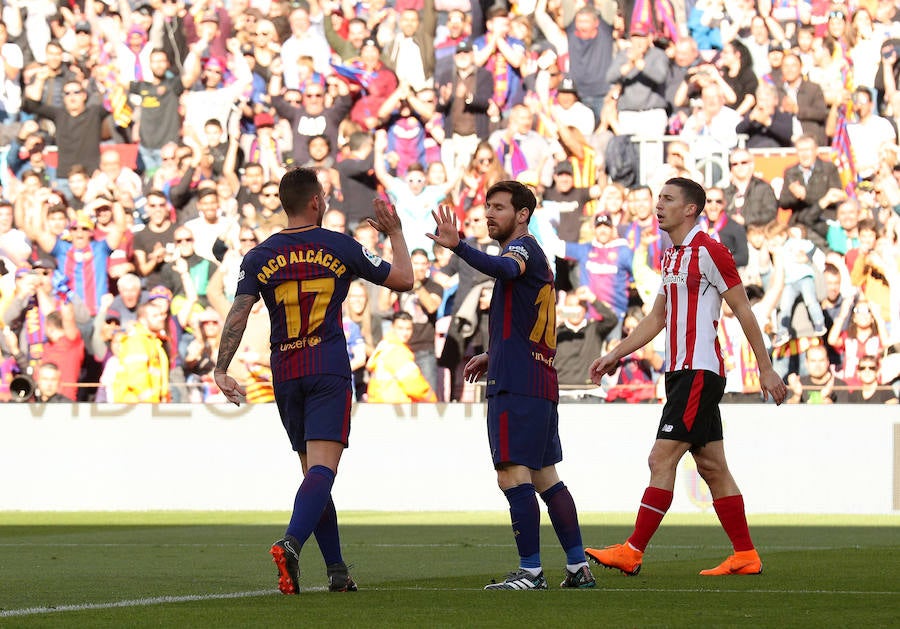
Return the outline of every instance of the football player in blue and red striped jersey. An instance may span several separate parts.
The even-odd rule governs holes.
[[[706,191],[693,180],[672,177],[661,189],[656,207],[658,224],[676,244],[665,251],[662,260],[662,283],[652,310],[619,345],[591,365],[590,378],[598,385],[603,375],[614,372],[621,359],[652,341],[662,329],[666,328],[666,400],[655,443],[649,457],[651,478],[641,501],[634,530],[626,542],[601,549],[586,548],[586,554],[600,564],[633,575],[640,571],[643,553],[672,503],[677,463],[690,450],[698,471],[710,488],[716,513],[733,546],[735,552],[716,568],[701,571],[700,575],[759,574],[763,565],[750,537],[742,495],[729,470],[724,453],[722,422],[718,406],[724,391],[726,370],[716,334],[724,298],[738,319],[758,362],[760,387],[765,399],[770,395],[780,405],[788,391],[773,367],[730,251],[703,231],[696,221],[706,204]]]
[[[330,591],[353,591],[357,589],[342,558],[335,510],[330,493],[343,450],[348,444],[351,403],[351,372],[342,323],[342,305],[352,281],[359,277],[398,291],[409,291],[413,285],[412,269],[400,221],[393,207],[378,199],[374,200],[375,219],[368,219],[372,226],[390,238],[395,254],[391,265],[346,235],[321,228],[326,206],[323,191],[314,169],[300,168],[288,172],[281,180],[278,193],[288,218],[288,227],[263,241],[244,256],[239,274],[235,299],[224,325],[215,372],[216,382],[228,400],[238,405],[245,397],[245,390],[226,371],[239,346],[251,308],[262,297],[271,316],[271,362],[275,400],[293,449],[298,452],[305,477],[296,494],[293,513],[284,538],[272,545],[271,553],[278,568],[280,590],[287,595],[299,593],[299,550],[313,532],[326,562]]]
[[[456,216],[450,206],[440,206],[434,214],[437,226],[433,240],[450,249],[466,263],[495,280],[489,315],[489,351],[471,358],[463,373],[471,383],[487,373],[488,435],[498,482],[508,501],[521,564],[501,582],[488,585],[485,589],[527,590],[548,588],[541,566],[539,535],[540,514],[536,491],[546,503],[554,528],[567,556],[566,576],[561,587],[590,588],[596,584],[585,560],[576,508],[571,495],[554,467],[563,458],[558,433],[558,377],[553,363],[556,352],[556,297],[553,274],[541,247],[527,229],[537,201],[529,188],[516,181],[500,181],[487,190],[485,215],[490,236],[500,243],[501,255],[490,255],[472,247],[459,238]]]

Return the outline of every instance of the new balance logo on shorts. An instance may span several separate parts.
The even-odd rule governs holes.
[[[668,433],[673,431],[673,426],[669,424],[664,424],[661,429],[662,432],[664,432]]]

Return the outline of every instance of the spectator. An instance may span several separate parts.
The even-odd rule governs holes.
[[[547,12],[547,0],[539,0],[535,7],[535,21],[547,39],[555,48],[561,57],[567,57],[570,61],[570,77],[578,87],[580,100],[594,112],[595,124],[599,123],[605,98],[610,89],[607,79],[607,74],[614,56],[613,22],[616,15],[605,7],[601,15],[591,6],[585,6],[577,10],[571,24],[565,27],[557,23]]]
[[[791,338],[789,330],[792,317],[794,301],[801,296],[814,326],[814,335],[819,336],[826,335],[824,316],[816,295],[815,279],[816,271],[812,261],[813,255],[816,251],[816,245],[805,238],[802,227],[789,227],[775,223],[766,235],[772,240],[777,272],[783,275],[783,289],[779,308],[780,318],[778,329],[773,343],[776,348],[785,345]]]
[[[592,386],[589,375],[589,368],[594,359],[601,354],[604,343],[611,330],[617,326],[618,319],[616,314],[594,296],[585,285],[565,295],[559,318],[561,322],[557,327],[557,358],[555,362],[557,369],[560,387],[560,402],[602,402],[605,394],[601,387]],[[589,318],[587,314],[589,306],[596,314],[594,319]]]
[[[411,163],[424,163],[430,159],[436,159],[441,149],[438,145],[443,141],[442,118],[435,115],[435,91],[427,87],[414,92],[406,82],[402,81],[397,88],[384,102],[378,112],[379,118],[387,129],[388,138],[387,155],[391,167],[398,176],[403,176]]]
[[[795,373],[788,374],[787,383],[791,393],[786,402],[790,404],[802,403],[807,404],[823,404],[846,403],[848,399],[847,385],[831,371],[826,348],[822,345],[813,345],[805,353],[808,375],[800,376]]]
[[[446,183],[442,186],[426,186],[424,167],[420,164],[411,165],[402,179],[389,174],[386,168],[385,151],[387,147],[387,137],[385,131],[376,132],[374,147],[374,172],[394,204],[402,222],[405,239],[410,251],[417,248],[429,250],[431,241],[424,235],[433,229],[434,223],[431,213],[455,185],[456,181]]]
[[[896,294],[892,294],[900,284],[900,267],[894,247],[883,237],[877,239],[871,248],[868,241],[861,243],[860,250],[850,270],[850,275],[853,285],[859,287],[862,295],[870,302],[876,305],[879,313],[888,327],[897,319],[894,313],[897,298]]]
[[[382,42],[385,53],[385,62],[396,75],[405,79],[414,91],[425,86],[427,80],[433,78],[435,65],[434,44],[437,20],[437,13],[434,9],[434,0],[424,0],[421,15],[415,8],[407,7],[400,9],[397,24],[399,30],[390,42]]]
[[[100,142],[102,138],[102,124],[108,113],[102,106],[87,103],[87,92],[78,80],[68,80],[62,85],[63,105],[58,106],[41,102],[40,97],[44,84],[49,75],[45,67],[36,73],[35,81],[26,88],[24,111],[55,122],[56,128],[55,138],[58,149],[57,173],[68,173],[73,165],[81,163],[89,173],[98,168],[100,160]],[[57,184],[64,193],[67,188],[66,180],[57,178]]]
[[[129,92],[139,98],[139,113],[141,122],[138,128],[138,147],[142,168],[146,176],[151,175],[162,165],[162,150],[165,144],[179,141],[182,121],[179,111],[179,99],[184,90],[191,86],[189,74],[173,75],[170,70],[169,56],[163,48],[156,48],[149,55],[150,75],[143,80],[133,80],[129,85]]]
[[[217,264],[209,259],[198,255],[194,248],[195,240],[192,231],[185,225],[176,228],[174,235],[175,250],[171,262],[167,263],[162,270],[163,285],[174,295],[184,299],[189,305],[183,309],[185,313],[182,322],[183,327],[188,324],[192,305],[196,301],[204,308],[208,306],[207,291],[209,280],[215,272]],[[173,312],[181,312],[183,308],[175,308],[173,304]]]
[[[192,322],[193,339],[189,342],[183,352],[183,368],[191,402],[213,403],[226,401],[224,397],[219,390],[211,375],[218,356],[219,339],[221,334],[221,317],[213,308],[206,308],[195,317]]]
[[[443,115],[443,123],[444,141],[442,145],[442,155],[445,162],[453,168],[463,167],[475,153],[480,138],[485,138],[489,132],[489,121],[488,110],[493,92],[493,82],[491,74],[488,70],[476,64],[473,46],[469,41],[462,41],[457,46],[453,58],[454,64],[435,76],[438,99],[437,108]]]
[[[380,59],[381,50],[377,43],[374,39],[368,38],[363,42],[358,59],[351,62],[350,67],[355,70],[361,71],[362,84],[351,83],[351,93],[356,95],[355,102],[349,114],[350,119],[360,125],[364,131],[372,131],[379,126],[379,111],[383,104],[396,89],[398,85],[398,77]]]
[[[733,109],[725,106],[725,98],[719,85],[712,83],[702,88],[700,101],[692,114],[688,117],[680,134],[683,140],[691,143],[693,151],[697,154],[705,149],[718,150],[729,150],[737,144],[736,128],[741,119],[740,115]]]
[[[473,41],[475,64],[489,71],[493,79],[494,88],[491,100],[492,106],[488,111],[489,115],[495,119],[508,113],[511,107],[521,103],[524,95],[522,80],[522,67],[525,56],[525,46],[523,42],[511,36],[509,29],[510,24],[509,11],[503,6],[495,5],[488,10],[486,24],[487,32]]]
[[[60,378],[59,392],[70,400],[81,400],[86,399],[79,395],[78,383],[85,355],[85,345],[75,319],[75,310],[73,304],[67,301],[63,300],[58,310],[47,314],[44,328],[47,340],[44,345],[41,360],[42,365],[49,363],[57,365]]]
[[[340,187],[343,198],[343,204],[349,226],[353,228],[362,223],[369,214],[369,207],[377,191],[378,181],[374,173],[373,139],[370,134],[360,131],[356,131],[349,136],[344,158],[335,167],[339,174]]]
[[[109,311],[115,312],[120,325],[127,325],[137,320],[137,308],[144,301],[148,295],[147,291],[142,290],[141,278],[132,273],[128,273],[118,278],[116,283],[117,293],[114,297],[110,295]],[[101,311],[102,309],[103,299],[101,298]]]
[[[75,401],[74,398],[66,396],[61,390],[61,386],[62,374],[59,366],[51,362],[43,362],[37,371],[36,392],[37,396],[34,401],[40,403],[70,403]]]
[[[92,315],[96,314],[101,296],[108,292],[108,282],[107,265],[110,255],[120,244],[123,233],[122,225],[112,225],[108,228],[106,238],[102,240],[94,240],[95,222],[86,214],[80,212],[70,226],[71,240],[66,240],[45,229],[34,231],[30,234],[31,239],[39,245],[41,249],[55,258],[59,269],[64,273],[68,287],[75,292],[84,303]]]
[[[218,260],[213,251],[216,239],[231,242],[237,233],[237,222],[231,218],[226,218],[221,215],[218,191],[214,188],[204,188],[198,192],[197,207],[199,216],[186,222],[182,225],[192,233],[194,245],[194,253],[214,263]]]
[[[860,215],[859,202],[855,199],[848,199],[838,205],[836,212],[836,221],[829,225],[826,239],[829,249],[843,255],[850,249],[859,247],[858,226]]]
[[[735,39],[724,43],[717,64],[723,80],[719,84],[722,89],[726,104],[742,116],[746,115],[755,105],[755,93],[759,82],[753,71],[752,57],[744,44]]]
[[[860,386],[849,393],[847,402],[854,403],[899,404],[900,400],[889,387],[879,386],[880,370],[880,362],[878,356],[871,355],[862,357],[857,367],[858,379]]]
[[[357,326],[364,344],[364,353],[366,361],[372,354],[376,343],[381,340],[381,330],[379,325],[374,327],[368,301],[368,291],[363,280],[355,280],[350,286],[344,308],[344,318]],[[352,371],[353,375],[354,389],[357,401],[363,401],[367,387],[367,372],[364,363]]]
[[[533,129],[534,121],[531,111],[524,105],[519,105],[512,108],[506,128],[494,131],[489,138],[490,145],[495,148],[504,170],[514,178],[527,170],[537,174],[541,184],[549,186],[551,182],[553,149],[547,139]]]
[[[412,316],[405,312],[399,312],[394,315],[390,329],[375,349],[367,364],[370,377],[367,392],[367,402],[372,403],[391,403],[395,404],[413,402],[437,402],[437,396],[423,375],[415,361],[413,353],[408,346],[413,330]]]
[[[767,83],[760,83],[756,90],[756,103],[744,116],[736,128],[736,133],[748,136],[746,143],[747,148],[755,149],[770,148],[782,148],[790,146],[793,133],[793,116],[781,110],[779,106],[777,88]]]
[[[771,185],[754,174],[755,162],[753,154],[741,147],[732,151],[729,157],[730,175],[730,184],[724,190],[726,201],[726,212],[732,221],[748,228],[751,225],[764,226],[776,218],[778,203]]]
[[[481,140],[478,144],[462,177],[462,184],[459,191],[457,213],[464,216],[466,210],[472,207],[484,205],[486,201],[486,191],[495,183],[508,177],[496,153],[489,142]]]
[[[802,67],[800,58],[796,54],[790,53],[785,55],[782,65],[782,75],[783,83],[779,86],[783,95],[781,102],[781,107],[784,112],[794,115],[799,123],[803,134],[811,136],[819,146],[826,144],[825,126],[828,110],[822,88],[816,83],[804,79],[801,72]]]
[[[329,209],[324,214],[322,220],[322,228],[332,231],[345,234],[347,233],[346,224],[346,217],[343,212],[337,209]]]
[[[828,336],[828,344],[842,356],[842,364],[838,374],[846,380],[856,379],[859,362],[866,356],[880,356],[886,344],[886,327],[877,306],[860,297],[856,300],[844,298],[840,312]]]
[[[874,150],[854,151],[855,166],[858,173],[864,177],[873,176],[879,170],[879,150],[884,141],[894,145],[896,134],[892,125],[884,118],[875,113],[875,105],[871,91],[869,87],[859,86],[853,92],[853,106],[858,118],[858,122],[851,122],[846,126],[851,145],[858,147],[866,146]]]
[[[629,191],[627,197],[627,210],[631,220],[618,225],[618,235],[625,239],[631,251],[636,252],[646,232],[652,233],[655,237],[647,252],[647,263],[654,271],[659,271],[663,252],[671,245],[671,241],[667,234],[659,228],[659,225],[654,207],[652,191],[647,186],[638,186]]]
[[[610,65],[606,78],[609,85],[619,85],[617,104],[619,133],[623,135],[647,135],[652,137],[664,135],[667,126],[666,105],[664,91],[669,65],[668,59],[663,51],[653,45],[649,24],[633,22],[630,29],[630,44],[626,50],[619,52]]]
[[[707,188],[706,203],[703,214],[698,221],[702,229],[706,231],[713,239],[725,245],[732,254],[735,264],[739,271],[748,264],[749,257],[746,232],[743,226],[731,220],[725,211],[725,198],[723,188],[713,187]]]
[[[309,161],[308,146],[309,137],[325,134],[332,146],[338,146],[338,131],[340,123],[350,110],[352,103],[347,84],[342,81],[335,79],[339,94],[327,108],[325,99],[326,91],[322,83],[313,83],[306,86],[302,93],[302,104],[298,106],[289,103],[280,94],[280,76],[281,68],[273,65],[273,77],[270,89],[272,104],[278,114],[289,122],[292,130],[293,156],[295,164],[303,164]]]
[[[828,224],[826,221],[834,219],[836,204],[846,199],[837,168],[832,162],[818,158],[818,143],[812,135],[803,135],[793,140],[799,163],[785,169],[779,203],[780,207],[791,210],[790,225],[803,224],[810,230],[809,236],[819,247],[824,247]]]
[[[627,309],[629,296],[629,287],[633,280],[632,271],[632,261],[633,253],[624,239],[618,238],[610,214],[598,213],[593,217],[594,233],[593,241],[587,243],[567,242],[562,240],[550,247],[557,256],[576,261],[580,272],[580,285],[586,287],[595,298],[589,302],[599,300],[615,313],[618,320],[617,324],[609,334],[609,338],[618,339],[621,333],[621,322]],[[603,314],[588,308],[592,319],[599,318]]]
[[[141,277],[146,278],[146,285],[151,286],[157,285],[161,280],[160,274],[162,266],[175,251],[174,238],[175,227],[170,218],[171,214],[171,209],[164,194],[158,190],[151,190],[146,197],[147,222],[142,230],[135,233],[134,238],[134,251],[137,269]]]
[[[165,336],[165,328],[168,311],[151,302],[140,305],[138,312],[138,321],[122,340],[119,357],[122,368],[116,375],[113,385],[112,401],[118,403],[128,403],[145,402],[156,403],[169,401],[169,359],[161,337]]]
[[[0,21],[0,68],[0,125],[17,120],[21,106],[22,95],[20,81],[21,72],[24,65],[24,59],[22,51],[17,44],[9,41],[9,35],[7,26],[4,22]]]

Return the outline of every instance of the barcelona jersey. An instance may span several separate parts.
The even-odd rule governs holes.
[[[358,277],[381,285],[389,275],[390,265],[348,236],[316,227],[310,227],[297,231],[283,231],[273,235],[246,254],[241,264],[236,293],[263,297],[271,317],[271,368],[275,384],[308,375],[331,374],[350,377],[350,367],[342,320],[342,305],[352,281]]]
[[[556,353],[556,297],[553,275],[546,257],[536,240],[531,235],[511,240],[501,255],[512,255],[524,263],[525,271],[513,280],[495,282],[490,308],[489,339],[489,364],[487,378],[487,396],[503,392],[512,393],[558,401],[558,377],[553,363]]]

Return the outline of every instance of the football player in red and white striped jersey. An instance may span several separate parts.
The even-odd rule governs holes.
[[[666,401],[655,443],[648,458],[652,477],[640,503],[634,531],[625,543],[601,549],[586,549],[586,554],[599,563],[634,575],[640,570],[643,552],[671,504],[678,461],[689,451],[712,494],[714,508],[733,545],[735,552],[716,568],[702,571],[701,575],[759,574],[763,566],[750,537],[741,493],[728,468],[724,452],[722,424],[718,406],[724,390],[724,365],[717,337],[722,298],[728,303],[741,325],[757,359],[763,397],[781,404],[787,395],[787,388],[773,368],[730,252],[698,227],[697,218],[707,202],[704,188],[685,177],[669,179],[660,192],[656,208],[659,224],[675,244],[663,254],[662,286],[651,311],[619,345],[591,365],[590,376],[598,385],[602,376],[616,370],[620,360],[654,339],[659,332],[666,328]]]

